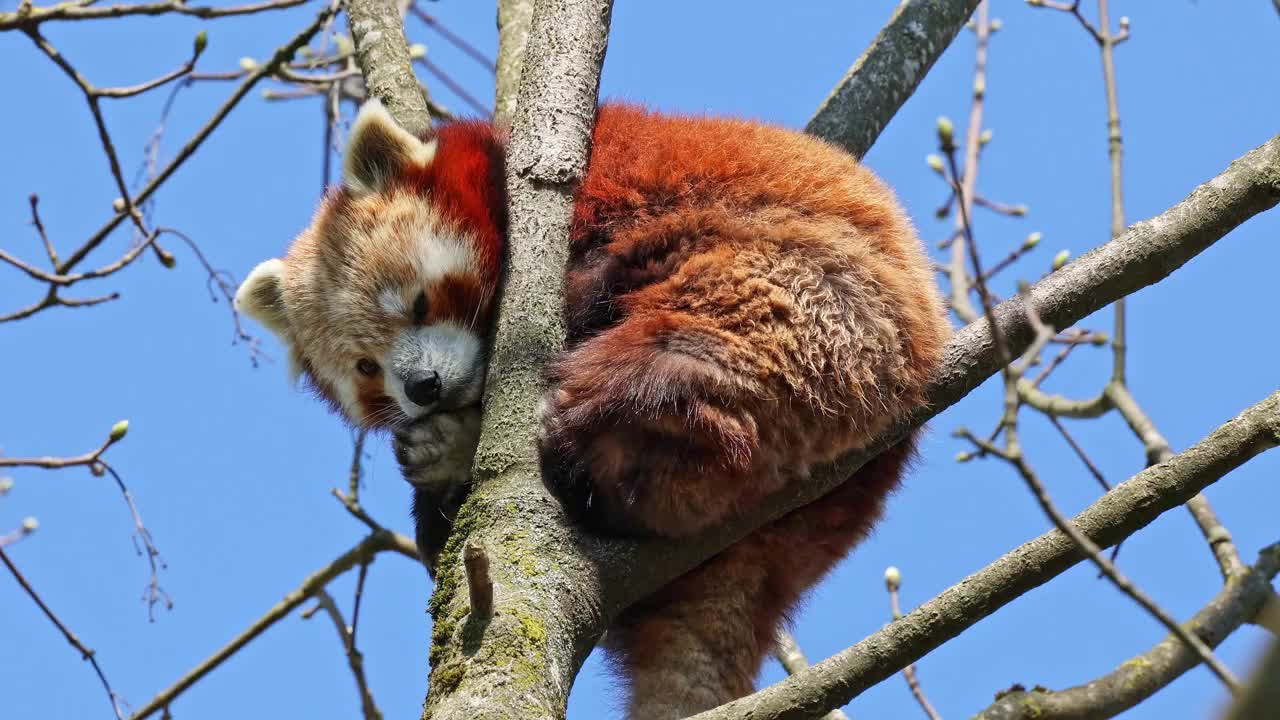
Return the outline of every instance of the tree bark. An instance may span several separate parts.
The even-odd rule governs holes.
[[[590,558],[573,545],[580,536],[565,525],[557,504],[543,490],[535,449],[543,364],[564,346],[562,283],[567,257],[573,193],[586,170],[612,8],[611,0],[536,0],[505,165],[510,217],[506,274],[484,398],[484,425],[473,468],[474,490],[458,516],[444,553],[431,606],[434,622],[429,693],[424,710],[425,718],[563,718],[573,679],[600,634],[604,619],[597,605],[578,601],[601,593],[591,582]],[[459,553],[467,542],[485,547],[489,554],[495,613],[490,618],[470,615]]]
[[[806,126],[806,131],[840,146],[856,156],[863,156],[898,109],[911,95],[937,59],[950,44],[978,4],[980,0],[903,0],[887,24],[823,102]]]
[[[401,127],[415,135],[430,129],[431,123],[427,93],[413,72],[401,14],[397,3],[392,0],[347,0],[348,23],[355,49],[357,62],[365,79],[368,96],[379,99]]]
[[[498,39],[494,116],[500,122],[509,120],[515,108],[527,42],[533,14],[533,0],[499,0],[497,13]]]

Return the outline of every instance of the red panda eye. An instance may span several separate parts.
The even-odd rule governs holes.
[[[412,318],[413,324],[418,325],[425,324],[428,307],[427,300],[425,292],[420,292],[414,302],[412,311],[413,315]]]
[[[357,371],[362,375],[369,377],[375,376],[379,373],[380,369],[379,365],[375,362],[367,358],[363,358],[357,361],[356,366]]]

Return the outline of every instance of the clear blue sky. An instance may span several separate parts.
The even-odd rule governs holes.
[[[0,446],[8,455],[76,454],[95,446],[120,417],[132,420],[130,435],[108,457],[126,478],[168,564],[161,581],[177,605],[150,625],[138,600],[148,573],[130,545],[130,520],[114,487],[85,471],[15,471],[16,489],[0,501],[0,531],[34,514],[42,528],[10,553],[65,621],[93,648],[117,689],[137,707],[251,622],[306,576],[358,540],[363,530],[328,494],[345,482],[351,436],[317,402],[288,386],[281,361],[255,370],[232,336],[226,305],[210,303],[203,274],[188,251],[172,245],[180,265],[167,272],[150,257],[93,290],[122,290],[122,300],[93,309],[56,310],[0,329]],[[1277,131],[1280,18],[1266,1],[1116,3],[1114,14],[1132,14],[1134,38],[1118,52],[1129,219],[1149,218]],[[619,2],[602,93],[671,109],[740,115],[800,127],[889,14],[894,2],[852,3]],[[1045,239],[1020,274],[1038,277],[1059,248],[1080,254],[1108,235],[1104,107],[1096,48],[1068,16],[1000,0],[993,12],[1005,22],[991,49],[987,124],[996,134],[983,159],[981,190],[990,197],[1031,207],[1024,221],[979,214],[976,226],[989,258],[995,259],[1036,229]],[[876,533],[814,595],[798,619],[797,636],[811,659],[821,659],[878,629],[889,617],[881,572],[890,564],[902,567],[907,608],[925,600],[1049,526],[1018,479],[998,463],[955,464],[954,427],[990,428],[999,409],[990,383],[934,422],[921,463]],[[1280,213],[1252,220],[1160,286],[1139,293],[1131,303],[1132,389],[1178,450],[1275,389],[1274,274],[1280,263]],[[157,220],[187,231],[219,266],[241,277],[257,261],[280,252],[307,222],[320,188],[321,115],[317,103],[270,104],[253,95],[159,194]],[[1057,688],[1095,678],[1161,639],[1164,630],[1082,566],[1024,597],[928,657],[918,666],[925,689],[945,717],[969,716],[1014,681]],[[103,221],[115,194],[88,113],[76,88],[19,33],[0,34],[0,65],[8,68],[0,188],[0,246],[36,261],[41,249],[28,221],[27,194],[39,192],[48,229],[60,248],[71,248]],[[358,717],[358,699],[332,626],[293,615],[189,692],[173,708],[176,717]],[[167,18],[47,26],[47,34],[95,83],[135,83],[181,63],[201,26],[211,34],[203,69],[231,69],[242,55],[262,58],[309,20],[314,6],[275,15],[213,22]],[[110,717],[96,678],[7,577],[0,577],[0,714],[9,717]],[[429,580],[413,562],[386,554],[372,568],[359,631],[373,690],[388,718],[416,717],[426,684]],[[897,190],[930,243],[951,227],[931,217],[946,191],[923,163],[933,148],[936,115],[967,116],[974,39],[966,31],[942,59],[866,158]],[[1219,589],[1217,568],[1188,516],[1173,511],[1125,545],[1120,566],[1178,617],[1186,619]],[[1247,559],[1276,538],[1280,453],[1270,453],[1228,477],[1208,492]],[[1063,508],[1074,512],[1095,498],[1097,488],[1045,422],[1027,421],[1029,454]],[[1208,717],[1225,699],[1211,674],[1197,668],[1126,718]],[[1111,481],[1141,469],[1144,454],[1118,418],[1071,425]],[[408,533],[408,491],[386,449],[378,442],[367,465],[365,503],[377,518]],[[107,104],[108,119],[128,168],[136,167],[165,95]],[[497,46],[492,4],[475,0],[445,0],[425,7],[487,52]],[[207,85],[180,95],[164,149],[167,158],[230,90]],[[598,657],[592,656],[571,698],[571,718],[611,717],[615,697]],[[864,719],[918,716],[904,683],[897,676],[857,698],[849,709]],[[492,79],[419,24],[411,33],[476,96],[491,98]],[[1107,368],[1106,352],[1085,349],[1051,387],[1082,396],[1098,388]],[[15,272],[0,269],[0,312],[34,301],[39,288]],[[1264,638],[1248,626],[1220,649],[1228,664],[1243,672]],[[94,259],[105,263],[130,241],[119,232]],[[347,608],[354,576],[330,588]],[[457,110],[463,104],[434,82],[436,97]],[[1109,330],[1109,313],[1088,322]],[[771,663],[761,682],[781,677]]]

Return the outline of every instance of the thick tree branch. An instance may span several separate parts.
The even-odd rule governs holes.
[[[508,120],[513,114],[516,104],[526,46],[533,14],[534,0],[499,0],[497,21],[499,38],[497,62],[494,115],[500,121]]]
[[[431,127],[428,95],[413,71],[399,6],[394,0],[347,0],[348,23],[355,49],[358,64],[365,79],[368,95],[380,100],[400,126],[416,135]]]
[[[1199,663],[1199,657],[1178,638],[1170,635],[1150,650],[1127,661],[1114,671],[1089,683],[1060,691],[1037,690],[1031,691],[1016,690],[1003,695],[993,704],[976,716],[981,720],[1058,720],[1112,717],[1136,705],[1172,682]],[[1280,543],[1264,549],[1254,567],[1241,570],[1211,601],[1184,625],[1209,646],[1215,647],[1239,627],[1255,616],[1272,591],[1271,581],[1280,570]]]
[[[859,157],[865,154],[888,122],[915,89],[973,12],[979,0],[906,0],[899,5],[888,23],[821,105],[806,127],[806,131],[840,146]]]
[[[586,168],[612,9],[612,0],[536,0],[505,162],[510,218],[507,270],[484,397],[484,424],[473,470],[476,489],[460,512],[444,554],[431,605],[434,621],[430,685],[424,718],[563,718],[572,681],[602,627],[599,612],[574,612],[585,587],[577,579],[587,574],[586,558],[564,542],[577,536],[564,528],[561,513],[542,488],[535,450],[536,409],[543,390],[541,370],[547,359],[564,346],[562,280],[566,266],[573,193]],[[467,542],[488,549],[494,602],[492,617],[470,613],[459,555]],[[586,596],[598,595],[598,589],[587,587]]]
[[[818,718],[830,708],[842,705],[1028,591],[1043,584],[1086,558],[1076,543],[1056,529],[1011,551],[990,565],[968,577],[893,624],[806,671],[749,696],[696,716],[696,720],[796,720]],[[1280,391],[1231,420],[1191,448],[1163,463],[1149,468],[1116,487],[1073,519],[1074,526],[1101,547],[1108,547],[1149,524],[1162,513],[1177,506],[1259,453],[1280,443]]]

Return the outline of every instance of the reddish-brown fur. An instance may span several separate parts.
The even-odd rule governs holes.
[[[676,536],[697,531],[756,503],[807,468],[865,443],[893,417],[918,405],[948,333],[929,267],[912,228],[890,192],[848,155],[811,138],[744,121],[659,116],[629,107],[605,106],[598,117],[589,172],[578,195],[565,297],[571,347],[555,367],[557,385],[544,452],[553,480],[592,526],[608,530],[638,530]],[[897,485],[915,442],[911,439],[872,462],[830,495],[758,531],[626,613],[610,631],[610,644],[632,683],[632,718],[681,717],[747,693],[786,613],[871,529],[886,497]]]
[[[759,502],[811,467],[866,444],[895,417],[919,405],[949,332],[927,259],[909,222],[890,191],[849,155],[814,138],[753,122],[659,115],[629,106],[605,105],[597,118],[590,166],[576,197],[565,286],[567,349],[549,370],[555,383],[545,421],[544,476],[573,516],[604,532],[636,532],[678,537],[699,531]],[[871,530],[911,454],[914,438],[881,455],[831,494],[764,527],[626,612],[608,634],[609,646],[632,682],[629,715],[634,720],[682,717],[747,693],[787,611]],[[429,204],[442,225],[469,241],[480,259],[478,276],[449,276],[431,288],[432,313],[489,328],[490,292],[498,283],[505,226],[501,133],[486,123],[448,124],[438,131],[435,159],[400,174],[374,198],[340,193],[328,200],[302,250],[336,264],[335,281],[361,282],[341,258],[365,252],[367,264],[388,265],[407,245],[357,239],[374,235],[386,208],[404,214],[406,198]],[[389,322],[357,309],[345,308],[344,328],[310,342],[321,352],[342,353],[336,333],[380,337],[373,325]],[[325,319],[294,319],[325,332]],[[286,298],[304,291],[287,276]]]

